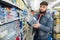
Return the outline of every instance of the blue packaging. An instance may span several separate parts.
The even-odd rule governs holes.
[[[22,29],[23,25],[22,21],[20,21],[20,29]]]
[[[18,17],[17,12],[18,11],[14,8],[11,8],[11,10],[13,14],[12,13],[13,17],[16,17],[14,18]]]
[[[32,26],[34,24],[39,23],[35,17],[34,17],[26,11],[24,10],[22,13],[25,19],[28,23],[28,24]]]
[[[4,8],[0,7],[0,20],[4,20],[4,16],[5,16],[4,12]]]
[[[12,2],[16,4],[16,0],[12,0]]]

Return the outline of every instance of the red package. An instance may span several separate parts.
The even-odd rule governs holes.
[[[16,40],[20,40],[18,35],[16,38]]]

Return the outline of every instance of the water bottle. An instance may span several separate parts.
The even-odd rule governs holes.
[[[38,22],[35,17],[34,17],[29,13],[31,12],[27,12],[25,9],[23,12],[24,13],[22,13],[25,19],[29,24],[30,25],[32,26],[34,24],[38,23]]]

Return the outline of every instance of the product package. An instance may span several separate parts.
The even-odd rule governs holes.
[[[20,21],[20,29],[22,29],[23,25],[22,21]]]
[[[34,24],[39,23],[36,19],[36,18],[31,15],[26,11],[24,9],[23,14],[23,15],[25,19],[28,23],[28,24],[32,26]]]

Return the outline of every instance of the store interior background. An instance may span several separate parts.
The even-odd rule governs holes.
[[[22,10],[25,10],[28,11],[30,13],[30,10],[33,10],[37,12],[39,10],[39,4],[40,4],[40,2],[42,2],[42,1],[47,1],[50,4],[48,5],[48,9],[50,9],[49,11],[53,12],[54,10],[55,14],[54,14],[54,26],[53,26],[53,30],[55,31],[52,34],[53,35],[53,39],[55,39],[55,40],[60,40],[60,0],[2,0],[0,1],[1,4],[0,5],[4,5],[5,7],[4,7],[4,12],[6,12],[7,11],[8,12],[8,11],[11,12],[10,14],[12,13],[13,16],[8,15],[10,17],[10,19],[8,18],[8,19],[6,18],[8,20],[3,20],[5,22],[1,23],[1,20],[0,20],[0,40],[33,40],[32,30],[33,30],[32,27],[29,26],[22,15],[22,13],[23,11]],[[15,15],[13,13],[17,13]],[[15,17],[17,15],[18,17]],[[16,10],[14,11],[14,10]],[[0,7],[1,8],[1,7]],[[0,11],[1,11],[1,10]],[[5,11],[6,10],[6,11]],[[12,12],[11,11],[12,11]],[[0,14],[1,15],[1,14]],[[6,17],[7,17],[7,16]]]

